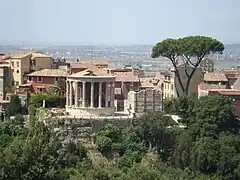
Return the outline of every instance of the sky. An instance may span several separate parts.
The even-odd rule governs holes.
[[[0,20],[1,24],[0,29],[0,43],[43,44],[63,44],[79,45],[83,44],[116,45],[154,44],[167,38],[176,38],[185,36],[196,35],[212,36],[226,43],[240,43],[240,0],[0,0]]]

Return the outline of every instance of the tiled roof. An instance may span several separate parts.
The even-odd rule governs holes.
[[[114,76],[111,74],[109,74],[107,70],[98,69],[94,68],[90,69],[88,69],[72,74],[68,76],[70,77],[74,77],[89,76]]]
[[[70,67],[73,68],[83,68],[81,69],[87,68],[85,69],[89,68],[92,68],[94,65],[95,67],[103,65],[108,66],[108,62],[106,61],[80,61],[78,62],[74,62],[70,63]]]
[[[139,82],[139,78],[132,73],[134,72],[115,72],[113,73],[116,77],[116,80],[114,81],[123,82]]]
[[[208,81],[223,82],[227,82],[228,80],[225,74],[220,72],[208,72],[210,73],[205,73],[204,76],[204,81]]]
[[[16,59],[20,59],[30,55],[32,54],[29,52],[16,52],[12,54],[11,53],[10,58]]]
[[[39,89],[37,88],[43,88],[47,91],[49,91],[51,87],[55,86],[54,84],[50,84],[36,83],[32,81],[29,81],[25,84],[19,85],[22,87],[27,87],[32,88],[33,93],[40,93]]]
[[[48,77],[46,76],[51,77],[65,77],[69,74],[65,71],[60,69],[41,69],[43,70],[36,71],[27,75],[28,76],[39,76]]]
[[[218,89],[226,89],[226,85],[219,85],[213,84],[201,83],[200,85],[199,83],[199,87],[201,90],[205,90]]]
[[[223,90],[225,89],[221,90],[215,90],[215,92],[217,92],[222,95],[240,95],[240,90],[228,89]],[[213,89],[212,91],[214,91]]]
[[[27,51],[18,51],[20,52],[15,52],[9,55],[9,57],[15,59],[19,59],[23,58],[27,56],[31,56],[32,59],[39,57],[44,57],[51,58],[51,56],[41,53],[37,52]]]
[[[30,53],[32,54],[32,58],[31,56],[32,59],[37,58],[51,58],[51,56],[37,52]]]
[[[223,69],[222,72],[226,74],[233,74],[238,73],[236,74],[240,73],[240,69]]]

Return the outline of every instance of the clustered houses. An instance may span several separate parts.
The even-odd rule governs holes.
[[[0,67],[1,79],[0,90],[2,103],[5,103],[4,100],[9,100],[12,94],[13,93],[17,93],[22,99],[26,99],[27,92],[34,93],[47,93],[52,86],[56,86],[58,81],[66,82],[66,112],[73,116],[81,117],[82,116],[86,117],[93,116],[104,116],[111,115],[117,111],[123,112],[142,113],[154,107],[154,109],[162,109],[162,92],[159,85],[159,80],[144,77],[144,72],[141,70],[136,68],[126,67],[122,69],[109,69],[107,61],[85,61],[77,60],[74,62],[66,63],[66,59],[54,59],[50,56],[36,52],[18,52],[7,56],[2,56],[0,59]],[[148,94],[151,94],[151,99],[147,98]],[[144,101],[138,100],[142,96]]]
[[[214,65],[213,61],[209,59],[205,59],[196,71],[190,83],[189,90],[189,94],[193,93],[198,94],[198,97],[205,96],[209,94],[220,94],[228,97],[231,99],[234,106],[236,115],[240,116],[240,68],[225,69],[220,71],[214,71]],[[174,69],[169,69],[168,71],[164,71],[156,73],[156,77],[159,81],[159,85],[163,93],[163,99],[169,99],[177,97],[177,91],[182,90],[179,88],[179,84],[175,75]],[[180,77],[184,85],[186,82],[186,76],[184,71],[183,71],[181,66],[178,66]],[[191,65],[185,69],[191,71]],[[181,96],[181,92],[179,95]]]
[[[113,114],[117,111],[131,113],[144,113],[150,109],[157,110],[161,109],[163,99],[170,99],[182,95],[181,89],[174,68],[161,72],[157,72],[155,77],[145,77],[143,71],[137,68],[125,67],[122,69],[109,69],[107,61],[88,61],[77,60],[73,62],[67,63],[65,59],[54,59],[50,56],[37,52],[17,52],[8,56],[0,55],[0,107],[9,102],[10,97],[13,93],[17,93],[22,99],[26,99],[26,92],[35,93],[45,93],[49,91],[50,87],[55,86],[61,80],[66,83],[66,112],[74,116],[105,116]],[[205,59],[196,70],[189,85],[189,94],[196,93],[199,97],[211,94],[220,94],[230,97],[236,109],[236,114],[240,116],[240,69],[227,69],[218,72],[214,70],[214,65],[213,61],[209,59]],[[191,72],[193,67],[180,65],[177,68],[184,87],[187,82],[186,71]]]

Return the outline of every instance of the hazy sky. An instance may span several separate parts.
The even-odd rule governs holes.
[[[32,43],[57,44],[152,44],[162,40],[168,37],[178,37],[192,35],[202,35],[213,36],[227,43],[231,43],[240,42],[240,15],[239,11],[240,5],[240,0],[0,0],[0,19],[1,23],[0,30],[0,42]]]

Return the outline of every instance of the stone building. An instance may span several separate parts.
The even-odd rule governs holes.
[[[12,74],[12,85],[17,87],[22,84],[24,83],[24,79],[26,74],[28,73],[42,69],[46,69],[44,68],[51,69],[52,67],[52,57],[38,52],[16,52],[18,53],[14,53],[7,57],[5,61],[9,63]]]
[[[203,59],[199,66],[201,67],[199,68],[203,71],[202,72],[206,73],[209,72],[213,72],[214,70],[214,61],[212,59],[206,58],[204,59]]]
[[[136,114],[136,115],[145,113],[151,111],[161,111],[163,106],[163,95],[162,91],[154,89],[145,89],[147,90],[142,90],[138,92],[132,91],[131,90],[128,94],[128,107],[129,113],[133,113]]]
[[[89,69],[76,73],[72,74],[67,77],[66,98],[66,111],[72,116],[83,117],[104,116],[113,114],[115,110],[114,103],[114,88],[115,76],[114,76],[106,71],[98,69],[94,69],[90,70]]]
[[[204,96],[209,94],[209,91],[219,89],[225,89],[229,88],[228,84],[228,80],[225,74],[220,72],[209,72],[204,74],[203,80],[198,86],[198,97]]]
[[[174,98],[179,96],[183,96],[184,94],[182,91],[180,84],[180,82],[176,74],[175,68],[172,68],[167,71],[165,71],[162,75],[164,80],[163,83],[163,87],[164,99],[169,99]],[[196,68],[196,69],[191,79],[188,90],[188,95],[193,94],[198,92],[198,86],[201,82],[203,77],[203,72],[202,74],[201,68]],[[179,77],[184,87],[186,86],[189,74],[193,71],[193,67],[189,66],[181,65],[180,64],[177,68],[179,75]]]

